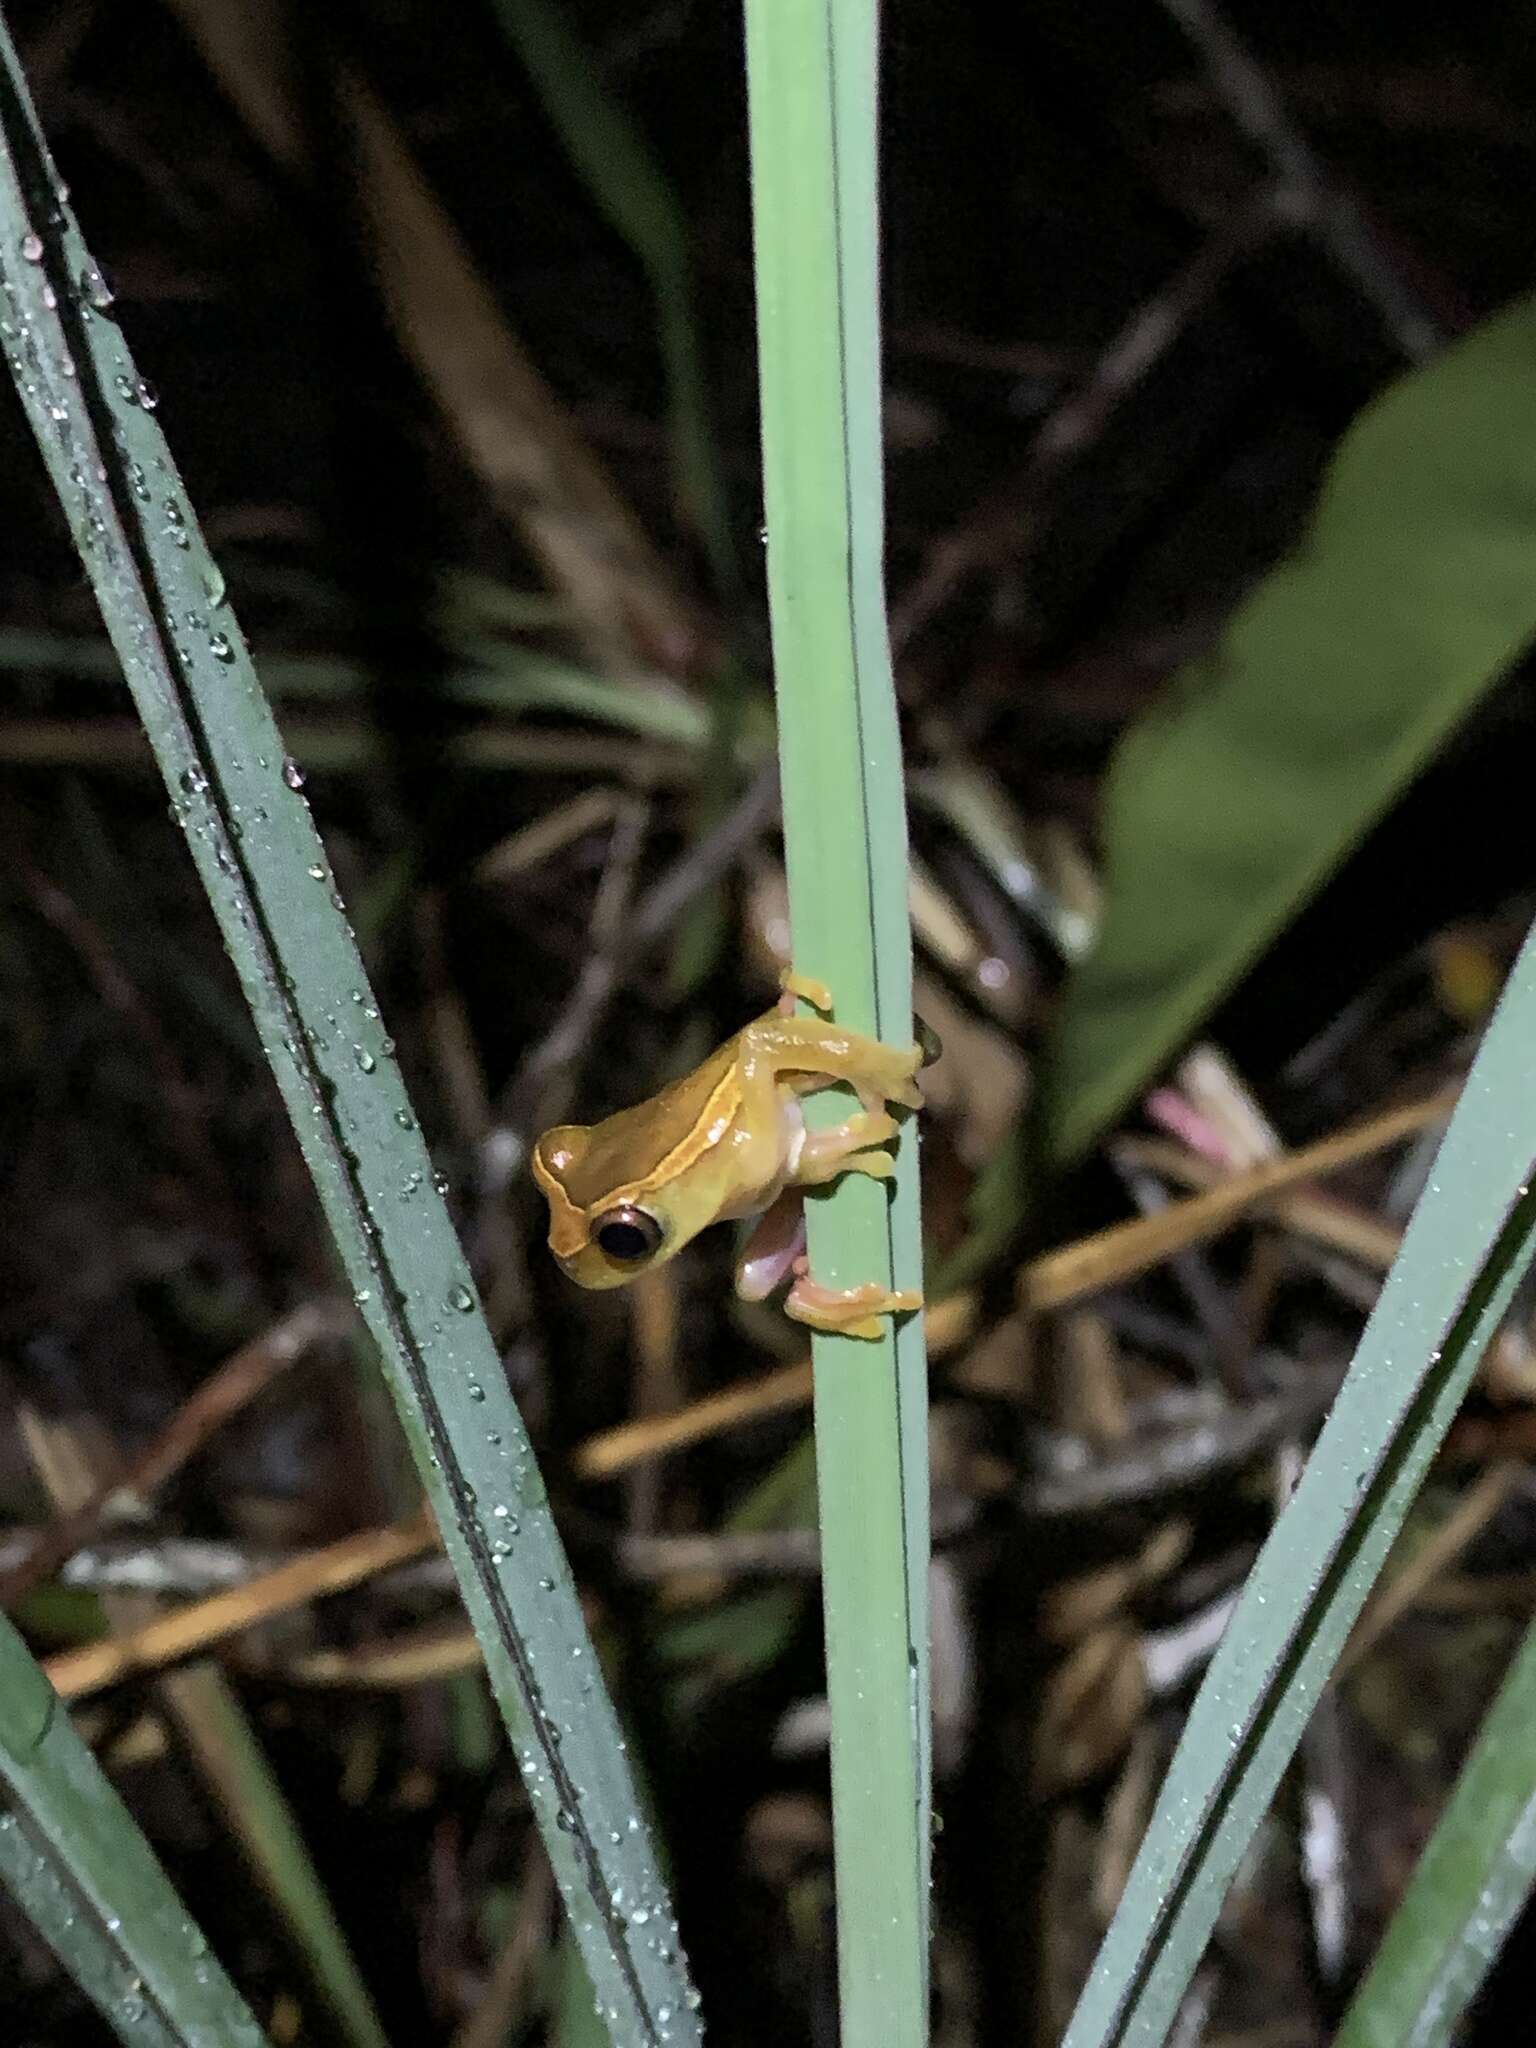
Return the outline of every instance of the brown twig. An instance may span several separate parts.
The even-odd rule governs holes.
[[[1449,1091],[1384,1113],[1241,1174],[1156,1214],[1111,1227],[1092,1237],[1037,1258],[1020,1272],[1018,1288],[1021,1305],[1034,1310],[1052,1309],[1140,1274],[1178,1250],[1218,1234],[1264,1203],[1312,1179],[1354,1164],[1450,1116],[1456,1093]]]
[[[1019,1483],[1012,1497],[1018,1513],[1033,1519],[1077,1518],[1118,1506],[1141,1505],[1203,1485],[1216,1475],[1237,1470],[1312,1426],[1331,1402],[1340,1384],[1338,1372],[1316,1371],[1284,1392],[1255,1399],[1240,1407],[1216,1405],[1183,1428],[1160,1433],[1150,1440],[1134,1435],[1124,1449],[1102,1454],[1087,1465],[1075,1464],[1070,1470],[1032,1475]]]
[[[444,412],[469,462],[558,588],[568,596],[592,650],[611,663],[650,661],[676,676],[694,672],[706,658],[700,621],[607,475],[513,335],[452,222],[423,177],[391,116],[359,75],[343,71],[337,85],[357,146],[360,196],[382,290],[404,346]],[[206,0],[175,0],[176,10],[212,72],[257,139],[286,170],[302,175],[308,169],[306,138],[292,100],[282,9],[256,0],[236,8]]]
[[[573,991],[553,1025],[525,1057],[505,1093],[506,1122],[526,1140],[539,1120],[550,1081],[574,1060],[593,1035],[603,1011],[627,971],[669,930],[688,903],[727,870],[768,825],[778,803],[778,765],[769,761],[723,818],[684,851],[663,876],[637,901],[633,914],[610,930],[607,943],[591,953]]]
[[[1239,128],[1265,157],[1287,211],[1313,233],[1339,270],[1372,306],[1405,359],[1417,363],[1435,352],[1443,338],[1440,327],[1371,230],[1360,208],[1339,186],[1288,113],[1283,96],[1211,0],[1162,0],[1163,6],[1198,52],[1211,82]]]
[[[62,1698],[78,1699],[141,1672],[157,1670],[311,1601],[349,1588],[434,1549],[440,1541],[435,1523],[424,1513],[402,1524],[362,1532],[310,1553],[246,1584],[165,1616],[132,1633],[55,1656],[43,1668]]]
[[[1505,1459],[1486,1468],[1443,1521],[1384,1584],[1378,1586],[1345,1645],[1331,1677],[1335,1685],[1418,1602],[1431,1582],[1445,1574],[1494,1517],[1525,1470],[1524,1464]]]
[[[1060,1307],[1147,1269],[1170,1251],[1228,1227],[1269,1196],[1357,1161],[1448,1115],[1455,1097],[1447,1094],[1396,1109],[1245,1174],[1150,1218],[1137,1219],[1036,1259],[1020,1273],[1019,1292],[1030,1308]],[[48,1673],[68,1696],[99,1689],[133,1672],[177,1659],[322,1594],[351,1586],[430,1551],[438,1541],[431,1525],[420,1521],[399,1528],[365,1532],[285,1565],[240,1588],[215,1595],[130,1637],[52,1659]],[[1215,1468],[1237,1464],[1300,1427],[1332,1396],[1328,1375],[1313,1374],[1304,1385],[1237,1411],[1218,1429],[1207,1423],[1191,1435],[1100,1462],[1091,1473],[1030,1480],[1017,1492],[1018,1506],[1031,1515],[1077,1514],[1096,1502],[1139,1498],[1191,1483]],[[668,1416],[640,1419],[590,1438],[571,1461],[578,1478],[603,1480],[753,1418],[805,1405],[811,1392],[809,1361],[800,1361],[762,1378],[706,1398]],[[926,1312],[929,1350],[935,1356],[964,1342],[975,1326],[977,1299],[967,1293],[936,1304]]]
[[[193,1083],[158,1015],[120,964],[105,935],[64,889],[21,855],[11,855],[35,910],[75,953],[102,1000],[140,1041],[154,1068],[160,1092],[169,1112],[168,1123],[194,1182],[202,1189],[205,1207],[216,1208],[221,1224],[233,1237],[241,1234],[242,1220],[226,1164],[210,1140],[207,1100]]]
[[[24,1560],[0,1575],[0,1608],[10,1608],[95,1536],[113,1499],[127,1495],[150,1497],[187,1463],[231,1417],[242,1410],[319,1341],[345,1333],[351,1313],[338,1301],[306,1304],[288,1314],[221,1364],[187,1399],[118,1480],[99,1488],[89,1499],[42,1530]]]

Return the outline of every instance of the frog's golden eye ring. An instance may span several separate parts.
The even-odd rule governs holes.
[[[638,1266],[655,1254],[663,1242],[663,1230],[657,1220],[643,1209],[630,1204],[621,1204],[597,1217],[592,1228],[592,1238],[607,1258],[622,1266]]]

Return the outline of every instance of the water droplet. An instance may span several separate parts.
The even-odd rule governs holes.
[[[408,1131],[416,1128],[414,1118],[408,1110],[402,1108],[395,1111],[393,1120],[400,1129]]]
[[[551,1577],[546,1575],[539,1578],[538,1583],[539,1589],[548,1592],[556,1591],[556,1581]]]
[[[446,1196],[450,1189],[450,1182],[447,1174],[439,1170],[433,1173],[433,1187],[440,1196]]]
[[[468,1398],[472,1401],[478,1403],[485,1401],[485,1389],[480,1383],[471,1381],[468,1385],[467,1390]]]
[[[371,1074],[376,1070],[377,1062],[373,1054],[366,1048],[360,1045],[354,1045],[353,1054],[355,1062],[360,1071],[366,1074]]]
[[[293,791],[299,791],[304,787],[305,779],[303,771],[291,757],[285,756],[281,772],[284,783]],[[361,1000],[355,993],[354,1000]]]
[[[210,635],[208,642],[208,650],[215,659],[226,664],[232,663],[236,658],[236,649],[228,636],[220,632],[216,632]]]
[[[310,878],[318,882],[323,882],[326,878],[326,872],[323,866],[316,864],[310,864],[307,869],[307,873]]]
[[[200,795],[206,792],[209,786],[208,779],[199,767],[193,766],[182,771],[178,778],[179,787],[188,795]]]
[[[147,412],[155,410],[159,402],[158,392],[149,381],[141,377],[136,382],[134,393],[137,404]]]
[[[372,1299],[371,1290],[364,1288],[355,1291],[353,1295],[354,1305],[361,1309],[366,1306]]]
[[[78,283],[80,292],[91,307],[98,311],[107,311],[114,304],[114,295],[103,274],[95,265],[87,265],[79,274]]]
[[[473,1312],[475,1304],[475,1298],[470,1288],[462,1283],[457,1283],[449,1289],[445,1303],[448,1308],[465,1313]]]
[[[28,232],[20,242],[20,253],[24,261],[33,264],[41,263],[44,253],[43,239],[34,232]]]

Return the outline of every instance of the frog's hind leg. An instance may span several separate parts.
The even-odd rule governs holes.
[[[820,1077],[824,1086],[840,1080],[848,1084],[868,1103],[872,1098],[917,1110],[924,1101],[915,1078],[924,1058],[921,1046],[894,1047],[816,1019],[779,1016],[771,1012],[750,1025],[740,1034],[740,1072],[744,1098],[759,1090],[770,1090],[780,1075],[797,1074]]]
[[[806,1238],[803,1199],[797,1190],[785,1190],[756,1221],[740,1251],[737,1264],[736,1291],[741,1300],[763,1301],[805,1263]]]

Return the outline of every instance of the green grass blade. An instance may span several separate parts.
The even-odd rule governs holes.
[[[1162,2042],[1205,1944],[1223,1897],[1476,1367],[1536,1247],[1536,1064],[1536,939],[1528,937],[1486,1034],[1396,1259],[1297,1490],[1262,1551],[1193,1707],[1122,1900],[1066,2038],[1067,2048]]]
[[[1536,1626],[1527,1632],[1373,1963],[1335,2038],[1335,2048],[1440,2048],[1452,2038],[1536,1882],[1536,1633]]]
[[[619,681],[548,654],[485,639],[472,645],[482,665],[451,669],[434,680],[434,687],[448,702],[510,719],[526,713],[551,712],[699,751],[708,744],[712,730],[707,712],[667,678],[630,675]],[[259,662],[261,680],[269,698],[300,703],[363,707],[371,682],[362,666],[338,657],[267,654]],[[55,671],[84,679],[117,681],[122,670],[109,641],[17,629],[0,629],[0,669]],[[752,753],[763,753],[768,742],[758,719],[744,739]]]
[[[894,1042],[910,1042],[912,1011],[906,832],[899,737],[885,624],[876,221],[876,32],[874,0],[748,0],[747,37],[770,606],[778,692],[786,849],[796,966],[834,987],[839,1021]],[[926,1373],[920,1320],[908,1317],[878,1344],[818,1335],[813,1342],[844,2048],[907,2048],[926,2039],[926,1936],[929,1796],[926,1583],[928,1536]],[[864,1177],[847,1176],[828,1200],[808,1203],[812,1269],[830,1285],[877,1279],[917,1285],[921,1253],[915,1149],[910,1129],[902,1143],[893,1198]]]
[[[0,1770],[10,1811],[0,1812],[0,1876],[122,2040],[144,2048],[265,2048],[265,2036],[184,1909],[148,1843],[83,1742],[15,1628],[0,1616]]]
[[[1055,1032],[1046,1151],[1057,1162],[1077,1157],[1160,1067],[1425,764],[1439,743],[1536,634],[1536,521],[1531,486],[1536,469],[1536,297],[1525,297],[1375,400],[1343,437],[1303,546],[1265,578],[1232,620],[1217,649],[1182,673],[1164,708],[1131,730],[1118,751],[1105,794],[1106,917],[1096,945],[1073,973]]]
[[[0,29],[0,338],[290,1115],[436,1512],[582,1952],[615,2042],[646,2048],[699,2038],[693,1996],[618,1730],[528,1441],[479,1306],[316,834],[158,424],[38,130],[12,44]]]
[[[351,2048],[387,2048],[382,2026],[294,1816],[237,1694],[218,1666],[206,1663],[163,1675],[155,1688],[197,1756],[200,1775],[220,1804],[331,2016],[339,2039]]]

